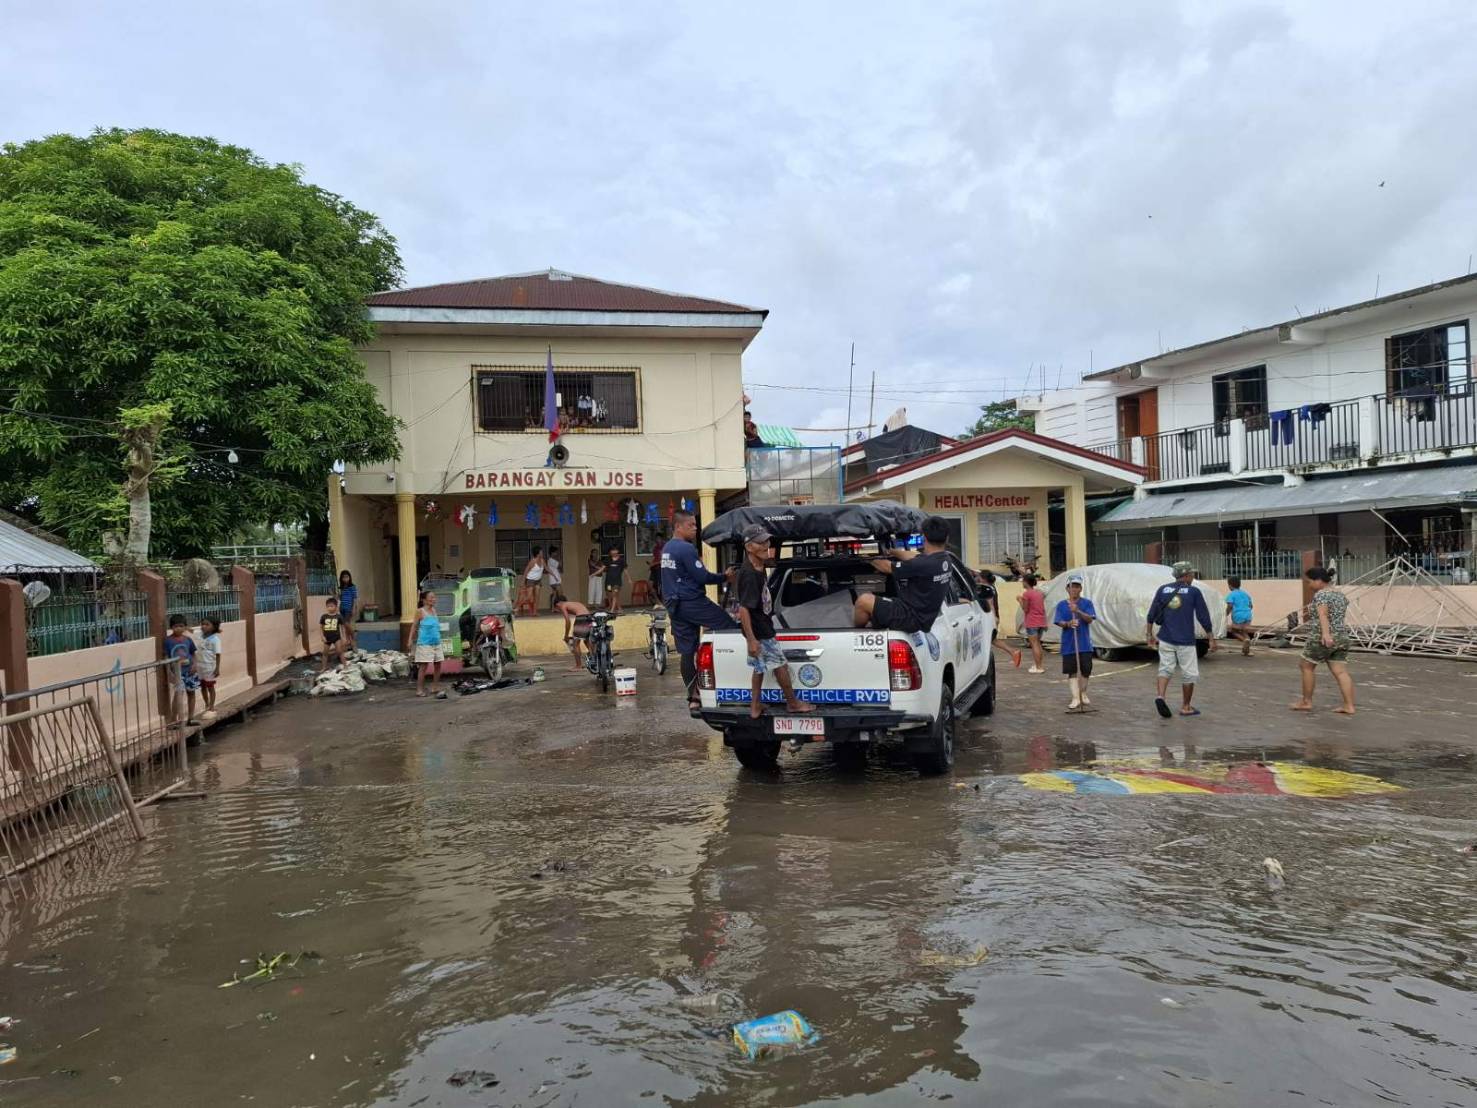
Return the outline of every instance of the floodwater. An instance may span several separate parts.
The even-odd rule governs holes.
[[[954,1103],[1016,1105],[1477,1105],[1477,976],[1470,962],[1477,919],[1477,773],[1471,666],[1378,659],[1356,661],[1363,711],[1353,720],[1286,713],[1296,668],[1286,656],[1208,661],[1196,720],[1158,721],[1149,705],[1152,668],[1100,666],[1093,716],[1065,716],[1061,680],[1005,673],[998,715],[965,735],[953,778],[925,780],[889,758],[849,773],[820,744],[784,757],[777,777],[742,772],[712,734],[683,714],[676,680],[642,673],[634,702],[599,696],[586,676],[437,703],[395,688],[334,702],[291,699],[198,749],[197,777],[207,796],[149,810],[150,839],[122,858],[75,854],[36,875],[25,907],[0,913],[0,1014],[21,1021],[0,1035],[20,1056],[0,1069],[0,1100],[9,1105],[446,1105]],[[1269,795],[1083,795],[1026,787],[1019,775],[1116,760],[1205,774],[1258,758],[1365,774],[1402,789],[1340,798]],[[823,1038],[791,1056],[746,1060],[724,1025],[793,1007]],[[297,959],[271,976],[220,989],[281,951]],[[1279,858],[1287,885],[1270,892],[1261,864]]]

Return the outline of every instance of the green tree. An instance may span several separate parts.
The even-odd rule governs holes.
[[[362,306],[366,294],[395,285],[402,271],[394,241],[374,216],[303,180],[300,167],[270,164],[243,148],[152,130],[100,130],[85,138],[63,135],[0,148],[0,506],[39,521],[82,549],[99,549],[104,535],[142,524],[138,465],[144,453],[157,465],[148,487],[154,555],[195,555],[254,521],[320,521],[326,509],[326,478],[335,459],[364,464],[397,456],[397,423],[381,408],[353,349],[374,333]]]
[[[1018,428],[1033,432],[1035,425],[1034,413],[1017,410],[1014,399],[988,403],[981,406],[981,413],[973,425],[964,432],[964,438],[975,437],[997,431],[1012,428]]]

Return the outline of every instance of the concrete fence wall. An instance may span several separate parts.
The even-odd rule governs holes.
[[[28,658],[24,599],[19,581],[0,579],[0,692],[12,694],[79,679],[104,676],[114,670],[163,658],[163,636],[167,618],[164,579],[150,570],[140,570],[138,586],[148,599],[151,636],[146,639]],[[255,578],[249,570],[234,566],[230,578],[240,591],[242,618],[225,624],[221,629],[224,651],[218,697],[222,701],[273,678],[287,664],[310,653],[306,627],[316,628],[326,597],[308,596],[305,566],[295,566],[299,597],[297,609],[257,614],[255,610]]]

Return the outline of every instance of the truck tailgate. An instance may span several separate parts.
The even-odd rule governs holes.
[[[888,632],[868,629],[787,630],[775,636],[790,663],[790,672],[798,698],[818,704],[886,707],[891,703],[890,680],[887,658]],[[746,642],[741,632],[722,632],[710,635],[714,650],[715,691],[704,694],[703,701],[720,707],[750,703],[752,674]],[[761,694],[764,703],[781,704],[784,698],[773,671],[766,674]]]

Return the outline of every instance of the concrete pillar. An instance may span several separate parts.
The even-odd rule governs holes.
[[[1371,397],[1363,397],[1358,400],[1358,447],[1360,460],[1367,462],[1376,459],[1380,453],[1379,430],[1375,398]]]
[[[337,564],[341,568],[352,568],[348,566],[349,559],[347,536],[347,524],[344,511],[344,498],[339,474],[330,471],[327,480],[328,503],[329,509],[329,543]]]
[[[246,664],[253,686],[259,683],[258,674],[255,578],[254,573],[245,567],[233,566],[230,571],[231,585],[237,589],[241,619],[244,621],[246,641]]]
[[[1064,487],[1064,523],[1067,564],[1066,569],[1082,567],[1087,564],[1088,550],[1084,490],[1080,479]]]
[[[699,508],[698,516],[700,530],[712,522],[716,516],[716,489],[700,489],[698,494]],[[710,572],[717,572],[718,553],[716,548],[708,544],[700,542],[700,546],[703,562]],[[709,586],[706,591],[711,599],[718,600],[717,586]]]
[[[26,643],[26,605],[21,583],[10,579],[0,579],[0,690],[8,695],[30,689]],[[6,755],[9,768],[25,774],[36,769],[32,752],[33,737],[28,721],[6,728]],[[6,714],[18,714],[30,709],[29,700],[18,700],[0,709]]]
[[[1230,421],[1228,429],[1228,457],[1230,473],[1237,476],[1247,469],[1247,432],[1245,419],[1237,418]]]
[[[401,601],[399,607],[400,637],[402,650],[408,649],[411,642],[414,617],[418,602],[418,582],[416,574],[416,545],[415,498],[413,493],[397,492],[395,497],[397,509],[397,535]],[[515,571],[521,571],[521,567],[514,567]]]

